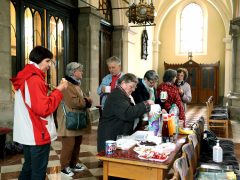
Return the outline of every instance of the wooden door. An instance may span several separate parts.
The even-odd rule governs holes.
[[[205,104],[209,96],[213,96],[213,99],[214,97],[216,103],[218,103],[218,86],[219,66],[219,62],[218,62],[214,64],[199,64],[193,61],[194,60],[190,60],[183,64],[170,64],[164,63],[164,65],[165,69],[172,68],[170,69],[175,69],[175,70],[181,67],[185,68],[188,70],[189,76],[187,81],[190,85],[191,86],[192,98],[191,104]]]
[[[189,67],[187,68],[189,75],[187,81],[190,85],[192,94],[192,99],[191,103],[193,104],[197,104],[198,102],[199,86],[198,88],[199,80],[199,68],[197,67]]]
[[[207,99],[211,96],[213,96],[215,102],[217,103],[218,101],[218,92],[217,94],[218,88],[217,90],[218,84],[218,67],[214,66],[202,66],[200,70],[200,75],[199,90],[200,88],[199,95],[199,102],[201,103],[205,103]]]
[[[112,29],[114,29],[110,26],[106,26],[108,25],[101,24],[100,34],[99,39],[99,47],[100,45],[99,52],[99,84],[101,83],[102,79],[105,75],[109,74],[108,68],[106,62],[107,59],[112,56]]]

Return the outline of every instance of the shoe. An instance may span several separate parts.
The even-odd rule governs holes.
[[[67,176],[70,177],[72,177],[74,174],[71,169],[70,167],[65,167],[62,171],[61,169],[61,173],[62,173]]]
[[[84,170],[85,168],[82,164],[78,163],[73,167],[71,167],[71,170],[75,172],[79,172]]]

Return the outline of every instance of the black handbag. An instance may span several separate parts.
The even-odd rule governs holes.
[[[215,134],[215,133],[210,130],[206,130],[202,133],[206,135],[205,136],[202,140],[202,146],[204,149],[204,150],[208,152],[209,151],[213,152],[212,151],[213,147],[214,146],[217,144],[217,140],[218,140],[216,135]]]
[[[68,130],[78,130],[83,129],[87,127],[87,113],[85,111],[73,112],[69,112],[71,111],[67,112],[65,106],[65,105],[62,101],[62,104],[63,112],[66,118],[66,122],[65,125]]]

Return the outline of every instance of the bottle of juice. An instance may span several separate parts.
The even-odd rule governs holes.
[[[169,142],[169,134],[168,121],[168,117],[166,116],[163,117],[162,133],[162,138],[163,142],[166,142],[164,143]]]
[[[173,117],[170,113],[168,116],[168,123],[169,135],[170,137],[173,136],[174,132],[175,134],[175,128],[174,125],[175,127],[174,123],[175,125]]]
[[[174,120],[171,114],[169,114],[168,117],[168,126],[169,132],[170,142],[173,142],[173,138],[175,133],[175,129]]]
[[[174,119],[175,129],[175,134],[174,132],[175,135],[174,140],[177,140],[178,136],[179,131],[178,133],[179,123],[179,110],[176,104],[172,104],[172,106],[169,112],[171,115],[173,114],[172,118]]]

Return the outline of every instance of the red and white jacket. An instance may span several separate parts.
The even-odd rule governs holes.
[[[49,143],[57,138],[56,128],[54,123],[53,114],[52,114],[57,108],[59,104],[63,97],[62,93],[56,89],[49,94],[48,93],[48,86],[45,81],[45,73],[39,69],[38,65],[34,64],[27,64],[24,69],[17,74],[17,76],[11,79],[13,85],[15,90],[14,118],[13,135],[13,140],[19,143],[26,145],[43,145]]]

